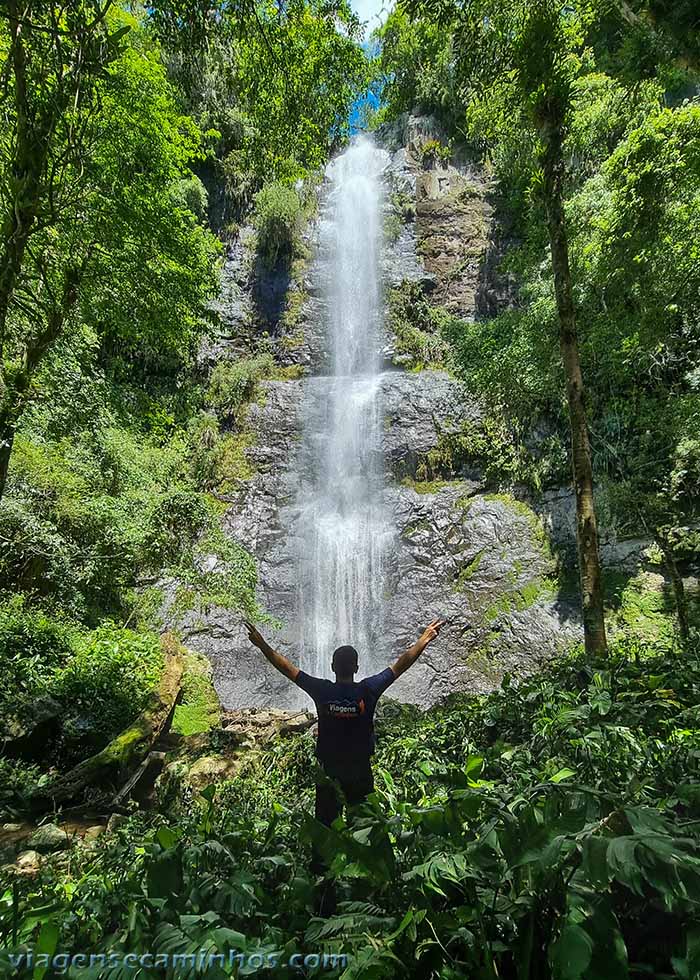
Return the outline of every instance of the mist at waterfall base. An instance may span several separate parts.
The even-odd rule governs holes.
[[[338,645],[351,644],[359,651],[361,677],[387,666],[387,645],[382,640],[382,614],[387,560],[394,534],[383,505],[384,471],[381,441],[383,418],[381,399],[382,292],[379,273],[382,238],[382,173],[388,157],[365,137],[357,137],[346,151],[331,162],[327,172],[329,190],[321,224],[320,250],[330,374],[309,379],[304,409],[302,457],[308,468],[300,495],[300,543],[298,588],[300,665],[307,673],[329,677],[332,652]]]

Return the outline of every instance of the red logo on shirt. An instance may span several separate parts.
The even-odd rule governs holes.
[[[328,702],[325,706],[326,712],[330,717],[342,719],[350,719],[359,717],[365,713],[365,702],[362,698],[359,702],[349,700]]]

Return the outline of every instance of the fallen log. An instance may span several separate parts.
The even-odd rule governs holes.
[[[166,758],[166,753],[161,751],[150,751],[139,767],[116,794],[113,799],[111,804],[113,808],[122,807],[126,802],[145,781],[146,777],[150,775],[149,771],[157,768],[156,774],[150,780],[151,784],[162,769]]]
[[[181,684],[184,665],[183,649],[173,635],[165,634],[161,641],[165,659],[164,667],[158,687],[152,693],[143,712],[101,751],[80,763],[67,773],[60,775],[46,785],[37,787],[31,798],[32,808],[39,809],[73,800],[91,785],[119,785],[134,766],[138,767],[148,754],[154,742],[169,729],[181,691]]]

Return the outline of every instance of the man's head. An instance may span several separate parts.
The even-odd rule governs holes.
[[[332,668],[336,676],[336,681],[352,681],[354,676],[358,669],[358,654],[354,647],[347,645],[339,647],[334,651],[332,661]]]

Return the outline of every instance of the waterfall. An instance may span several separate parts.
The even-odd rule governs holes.
[[[311,378],[304,413],[304,458],[309,462],[300,500],[301,514],[299,596],[301,668],[319,676],[329,676],[332,650],[343,643],[355,646],[360,654],[360,676],[385,667],[380,633],[384,595],[384,565],[392,533],[382,503],[384,480],[381,440],[383,422],[380,385],[382,320],[382,300],[379,274],[382,237],[382,173],[388,156],[365,138],[359,138],[327,167],[329,186],[320,243],[330,376]]]

